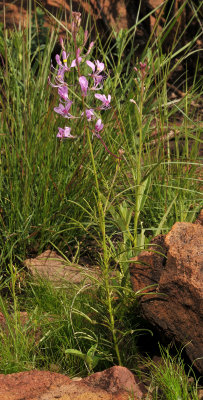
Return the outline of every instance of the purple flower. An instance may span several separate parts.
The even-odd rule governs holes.
[[[64,84],[64,75],[65,71],[69,71],[71,69],[67,67],[67,57],[70,55],[67,55],[65,51],[62,51],[62,55],[64,66],[62,63],[58,54],[55,57],[56,61],[59,67],[57,73],[56,78],[55,76],[56,85],[52,84],[50,78],[48,78],[48,80],[49,84],[53,87],[59,87]],[[54,69],[52,62],[51,64],[51,68],[53,71],[57,69],[55,67]]]
[[[66,101],[70,100],[68,98],[68,90],[67,86],[62,86],[58,88],[58,92],[59,96],[64,100]]]
[[[67,69],[66,67],[62,65],[62,62],[60,67],[59,65],[59,68],[57,74],[55,78],[55,83],[57,84],[53,84],[51,81],[50,77],[48,77],[48,83],[53,87],[58,87],[58,88],[64,85],[64,74]],[[53,70],[57,70],[52,66],[54,65],[51,65],[51,69]]]
[[[80,77],[79,78],[79,83],[81,88],[82,94],[82,95],[86,96],[87,94],[88,85],[88,81],[87,81],[86,77],[82,76]]]
[[[102,107],[101,105],[100,109],[105,109],[110,107],[111,95],[108,95],[108,99],[105,95],[98,94],[95,94],[95,98],[100,99],[98,100],[102,101]]]
[[[95,119],[95,115],[94,114],[93,109],[86,109],[85,111],[86,117],[88,122],[92,120],[93,119]],[[82,112],[81,115],[82,117],[84,114],[84,112]]]
[[[59,114],[63,116],[65,118],[74,118],[74,116],[72,116],[69,112],[70,108],[72,104],[72,101],[68,100],[65,105],[64,107],[64,105],[60,103],[59,106],[54,108],[54,111]]]
[[[100,62],[98,61],[100,60],[96,60],[95,63],[97,67],[97,72],[99,73],[103,71],[104,69],[104,63]]]
[[[92,69],[93,73],[95,72],[95,67],[94,63],[88,60],[86,62],[88,66]],[[89,73],[89,75],[90,75],[90,74]]]
[[[99,90],[103,88],[103,86],[102,84],[99,88],[98,85],[103,81],[104,77],[101,75],[97,75],[93,78],[94,80],[94,86],[90,89],[93,90]]]
[[[59,68],[58,71],[56,79],[60,82],[62,82],[63,84],[64,80],[64,75],[66,68],[65,70],[65,66],[63,66]]]
[[[95,64],[90,61],[88,59],[86,62],[88,66],[92,69],[94,75],[95,71],[95,66],[96,64],[97,69],[96,74],[98,74],[104,70],[104,63],[102,63],[97,60],[96,59]]]
[[[67,52],[63,51],[62,50],[62,55],[64,66],[65,64],[65,69],[69,71],[71,69],[67,67],[67,60],[69,56],[70,55],[65,53]]]
[[[59,127],[58,130],[58,132],[57,137],[61,139],[66,138],[74,138],[76,137],[70,134],[71,128],[69,127],[65,127],[65,129],[63,129]]]
[[[95,134],[99,133],[103,128],[104,126],[101,120],[102,119],[98,119],[98,120],[95,125]]]
[[[102,84],[98,89],[98,86],[102,81],[104,78],[102,75],[98,75],[104,70],[104,63],[102,63],[97,60],[96,59],[95,64],[88,60],[86,62],[88,66],[92,69],[93,73],[88,75],[92,77],[94,81],[94,86],[90,89],[93,90],[98,90],[102,88]],[[95,66],[96,64],[97,69],[96,73],[95,71]]]
[[[62,68],[63,72],[71,70],[67,67],[67,58],[69,57],[69,53],[68,56],[65,51],[62,51],[62,55],[64,66],[62,63],[60,59],[60,56],[57,54],[55,57],[56,61],[60,68],[58,69],[61,70]],[[58,73],[59,75],[59,70]]]

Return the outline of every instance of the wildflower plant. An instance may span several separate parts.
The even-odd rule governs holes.
[[[84,39],[82,45],[78,45],[77,37],[80,25],[80,13],[72,12],[72,28],[71,33],[74,52],[74,56],[66,52],[63,39],[60,39],[62,51],[61,57],[57,53],[56,58],[57,67],[50,66],[54,75],[54,80],[49,79],[50,85],[58,90],[59,100],[59,104],[53,109],[56,113],[68,120],[67,126],[59,127],[57,136],[60,140],[67,139],[77,139],[72,127],[79,119],[82,123],[81,135],[88,144],[95,182],[96,200],[97,211],[102,244],[102,253],[101,266],[105,292],[105,296],[108,313],[108,317],[105,316],[105,324],[111,332],[114,348],[119,365],[122,365],[121,357],[119,347],[119,343],[121,343],[121,332],[115,328],[116,314],[114,297],[115,291],[121,299],[125,291],[130,289],[125,287],[129,272],[128,267],[129,263],[129,259],[140,245],[137,234],[139,217],[143,202],[148,175],[143,177],[141,171],[141,158],[143,150],[143,134],[142,130],[143,116],[143,107],[147,94],[147,89],[149,84],[148,73],[149,68],[146,62],[140,64],[139,69],[135,68],[137,75],[135,82],[137,87],[136,94],[136,98],[129,101],[135,104],[135,114],[139,131],[139,140],[138,151],[136,151],[136,169],[134,178],[135,186],[135,191],[134,195],[135,199],[133,233],[131,233],[130,225],[133,214],[132,209],[127,211],[128,216],[123,213],[122,205],[119,209],[122,215],[122,223],[124,221],[125,229],[122,228],[124,239],[124,248],[121,253],[125,255],[121,258],[121,276],[118,283],[112,284],[110,273],[110,262],[112,254],[113,243],[106,233],[106,214],[112,211],[112,207],[109,208],[109,200],[110,192],[107,198],[101,193],[92,142],[94,138],[98,139],[108,153],[118,161],[116,167],[115,175],[113,180],[113,184],[120,168],[120,161],[123,156],[122,149],[119,149],[119,155],[114,154],[110,151],[102,137],[102,133],[104,126],[102,119],[102,113],[111,108],[111,94],[103,94],[105,79],[105,64],[99,60],[90,60],[91,54],[95,43],[91,42],[86,52],[85,48],[88,38],[88,32],[84,31]],[[71,81],[73,70],[76,74],[76,78],[74,83]],[[127,251],[127,242],[130,241],[130,251]],[[77,112],[72,111],[73,107]],[[122,263],[127,267],[123,268]],[[113,212],[114,216],[117,214]]]
[[[59,54],[56,55],[56,59],[57,67],[55,68],[51,64],[51,69],[54,74],[54,82],[49,76],[49,83],[53,88],[57,88],[59,97],[59,105],[53,109],[58,114],[71,122],[77,120],[82,120],[83,129],[81,133],[85,141],[87,139],[95,182],[96,200],[99,224],[102,241],[103,258],[101,261],[101,266],[104,284],[108,314],[105,318],[105,324],[111,332],[114,348],[119,365],[122,364],[115,325],[115,321],[113,305],[113,289],[110,282],[109,263],[110,255],[107,244],[105,220],[105,211],[103,206],[96,166],[93,152],[92,139],[97,138],[102,144],[107,152],[111,154],[115,158],[120,160],[120,156],[111,153],[106,144],[102,138],[101,133],[104,129],[104,125],[102,121],[102,113],[111,107],[111,94],[106,95],[102,93],[105,77],[104,71],[105,67],[104,63],[98,60],[90,61],[90,57],[94,42],[91,42],[86,53],[85,48],[88,38],[88,32],[84,31],[84,39],[80,48],[78,44],[77,39],[81,21],[81,13],[72,12],[72,22],[71,33],[74,52],[74,58],[71,60],[71,55],[66,53],[64,42],[62,38],[60,40],[62,51],[62,61]],[[67,126],[60,128],[59,126],[57,136],[60,140],[67,139],[75,139],[78,137],[71,133],[72,126]],[[76,71],[76,80],[74,89],[72,81],[69,79],[72,70]],[[76,115],[71,110],[75,102]]]
[[[125,334],[118,329],[117,317],[119,308],[115,303],[115,292],[121,300],[131,289],[125,284],[129,278],[129,263],[132,256],[138,254],[147,242],[143,225],[140,219],[153,184],[152,178],[162,163],[160,156],[164,159],[165,155],[158,152],[156,160],[152,161],[149,135],[151,130],[150,125],[154,116],[153,98],[160,88],[160,84],[157,77],[159,70],[150,51],[146,53],[144,62],[140,62],[138,67],[134,68],[136,76],[133,80],[132,75],[125,89],[121,81],[122,95],[129,99],[122,104],[127,111],[121,112],[122,106],[117,94],[114,97],[118,107],[116,114],[120,123],[122,134],[117,141],[119,148],[119,155],[114,154],[109,150],[102,133],[105,128],[103,120],[103,113],[111,108],[112,95],[114,86],[109,85],[113,90],[109,93],[104,91],[106,74],[104,61],[92,59],[93,41],[87,48],[88,36],[88,31],[84,31],[84,36],[80,42],[80,29],[81,17],[80,13],[72,13],[71,41],[74,53],[67,52],[62,37],[60,40],[62,53],[56,55],[56,69],[52,64],[51,68],[53,79],[49,78],[50,85],[58,91],[59,101],[54,110],[59,116],[65,119],[64,126],[58,128],[57,138],[61,140],[65,139],[76,140],[83,136],[83,143],[88,145],[88,152],[85,156],[90,156],[95,184],[96,211],[95,218],[99,223],[99,234],[102,245],[101,267],[105,297],[104,303],[108,311],[104,317],[102,325],[109,329],[118,364],[122,365],[121,354],[121,343]],[[100,181],[98,177],[98,170],[93,149],[93,140],[98,140],[108,153],[118,161],[112,183],[108,188],[108,195],[104,196],[100,189]],[[113,224],[120,228],[122,235],[122,242],[119,251],[119,244],[114,244],[114,237],[107,236],[106,229],[106,221],[110,213]],[[118,172],[124,175],[127,188],[114,195],[113,188]],[[120,272],[119,282],[110,278],[110,261],[117,258]],[[162,97],[156,101],[162,111]],[[131,84],[134,80],[136,87],[132,94]],[[165,213],[160,224],[162,225],[170,208]],[[156,90],[152,89],[152,84],[155,80]],[[78,136],[76,127],[78,123],[80,129]],[[129,198],[125,198],[126,193],[129,193]],[[159,145],[159,150],[162,142],[160,138]],[[122,173],[120,167],[122,158]],[[165,100],[166,90],[163,94]],[[136,296],[143,294],[138,292]]]
[[[140,22],[138,17],[134,27],[110,34],[106,43],[102,44],[98,32],[96,42],[88,44],[88,31],[84,32],[80,26],[80,14],[73,15],[72,32],[66,30],[68,37],[67,43],[61,39],[61,50],[50,70],[48,61],[53,53],[56,42],[56,31],[49,32],[44,36],[35,11],[32,21],[32,1],[28,0],[28,27],[11,30],[0,26],[0,94],[1,194],[0,198],[1,282],[2,293],[0,305],[9,329],[1,332],[0,351],[0,368],[3,373],[19,372],[25,369],[56,367],[70,375],[83,374],[83,367],[91,371],[98,363],[106,368],[116,362],[123,363],[126,367],[135,369],[138,348],[136,338],[140,331],[137,327],[134,302],[142,292],[132,293],[129,283],[129,260],[150,241],[150,236],[169,231],[175,221],[194,221],[202,205],[199,174],[201,166],[199,149],[202,129],[200,121],[202,87],[200,77],[201,65],[198,61],[192,83],[187,71],[179,76],[173,75],[173,71],[198,51],[197,46],[202,30],[196,32],[190,43],[181,44],[181,37],[186,34],[190,24],[186,25],[181,35],[176,34],[171,51],[163,55],[163,43],[184,10],[186,0],[171,21],[167,20],[162,30],[152,33],[145,50],[141,64],[134,70],[137,43],[133,37]],[[77,235],[77,245],[70,262],[79,263],[81,238],[74,229],[79,226],[98,242],[102,273],[94,281],[95,290],[90,294],[88,284],[79,289],[67,282],[65,287],[53,286],[46,280],[28,280],[23,269],[16,270],[30,254],[40,254],[49,244],[67,255],[67,243],[72,254],[71,244]],[[174,398],[174,387],[177,381],[169,371],[182,372],[167,361],[166,367],[159,371],[153,369],[152,386],[163,391],[158,396]],[[178,86],[184,96],[168,97],[168,78],[174,76],[174,88]],[[43,11],[60,26],[65,26],[37,1]],[[29,318],[26,325],[19,320],[21,310],[28,312]],[[175,135],[172,149],[168,132],[172,126]],[[55,132],[59,146],[47,135],[48,131]],[[190,23],[194,22],[200,7],[194,7]],[[121,161],[108,150],[117,147]],[[182,388],[185,381],[182,374],[178,372],[177,377]],[[36,344],[35,335],[40,330],[42,338]],[[106,116],[111,114],[111,124],[105,125]],[[111,73],[111,79],[106,72],[106,59]],[[54,108],[57,121],[50,117]],[[117,269],[110,281],[111,268]],[[103,55],[94,59],[92,52]],[[95,188],[91,186],[92,175],[95,180]],[[65,153],[64,141],[70,150]],[[85,176],[85,170],[94,172]],[[47,76],[51,85],[47,89]],[[182,392],[177,389],[176,393],[181,397]],[[164,360],[170,360],[167,353]]]

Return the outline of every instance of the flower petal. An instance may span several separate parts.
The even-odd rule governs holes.
[[[102,130],[104,126],[101,120],[102,119],[98,119],[98,120],[95,125],[95,132],[97,132],[97,133],[101,131]]]
[[[61,139],[64,138],[75,138],[75,136],[71,135],[70,130],[71,132],[71,128],[69,127],[65,127],[65,129],[59,127],[58,130],[58,132],[57,137]]]
[[[104,63],[100,62],[98,61],[100,60],[96,60],[95,63],[97,67],[97,70],[99,73],[103,71],[105,66],[104,67]]]
[[[94,63],[90,62],[92,61],[87,60],[86,63],[92,70],[94,73],[95,71],[95,67]]]
[[[103,102],[105,101],[105,96],[100,94],[95,94],[95,98],[96,98]]]
[[[71,64],[70,68],[77,67],[76,59],[74,59]],[[78,63],[79,65],[82,60],[82,57],[78,57]]]
[[[86,96],[88,87],[88,82],[85,76],[81,76],[80,78],[79,76],[79,82],[81,89],[83,95]]]
[[[54,108],[54,111],[59,114],[66,118],[72,118],[74,117],[70,114],[69,113],[70,108],[72,104],[72,101],[68,100],[65,105],[64,107],[64,105],[60,103],[59,106]]]
[[[97,94],[95,94],[95,98],[100,99],[98,100],[102,101],[103,105],[102,103],[102,107],[99,108],[101,109],[109,108],[110,107],[111,95],[108,95],[108,99],[105,95]]]
[[[61,63],[60,56],[57,54],[56,53],[55,59],[58,65],[61,66],[62,66],[62,61]]]
[[[68,100],[68,90],[67,86],[63,86],[58,88],[58,93],[61,98],[66,101]]]
[[[95,116],[93,110],[94,109],[87,109],[85,110],[86,114],[87,121],[90,121],[95,118]]]

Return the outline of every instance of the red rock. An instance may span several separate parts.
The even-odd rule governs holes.
[[[61,374],[53,373],[46,371],[41,371],[33,370],[29,371],[11,374],[6,375],[0,374],[0,400],[29,400],[40,399],[41,394],[49,390],[54,385],[55,387],[59,386],[59,388],[62,384],[71,382],[70,378]]]
[[[135,9],[133,0],[127,2],[127,7],[125,0],[91,0],[88,2],[84,0],[73,1],[72,8],[75,11],[82,11],[85,16],[90,15],[98,20],[103,20],[103,24],[107,26],[111,26],[118,30],[131,27],[135,22],[136,15],[134,15]],[[6,24],[11,27],[14,24],[18,25],[20,21],[23,27],[27,22],[27,16],[28,0],[16,0],[15,5],[8,1],[5,2],[6,10]],[[65,11],[68,17],[70,10],[70,6],[66,0],[41,0],[41,2],[45,8],[56,16],[59,12],[59,10]],[[146,9],[148,2],[153,7],[159,6],[162,2],[162,0],[152,0],[146,1],[143,0],[141,4],[141,13],[143,14],[150,11]],[[45,16],[46,24],[50,25],[51,19]],[[63,15],[61,22],[66,26],[66,22]],[[0,15],[0,21],[3,22],[3,12]],[[34,11],[34,2],[32,2],[32,8]]]
[[[108,369],[104,371],[95,373],[96,374],[91,375],[84,379],[84,382],[91,384],[95,387],[99,387],[105,390],[115,393],[121,390],[121,391],[126,390],[130,393],[134,393],[137,399],[142,399],[144,387],[139,381],[127,368],[118,366],[113,367]]]
[[[107,370],[92,375],[86,378],[76,381],[72,380],[66,376],[59,374],[46,371],[39,371],[35,370],[6,375],[0,375],[0,400],[52,400],[56,399],[61,400],[129,400],[129,396],[132,395],[132,400],[140,400],[143,395],[141,388],[135,379],[132,373],[125,368],[116,366]]]
[[[164,335],[170,339],[187,346],[185,350],[190,359],[202,374],[203,372],[203,357],[203,344],[203,287],[202,283],[203,277],[203,226],[198,223],[178,223],[178,221],[167,235],[160,235],[152,241],[153,246],[150,247],[149,251],[144,251],[132,261],[137,261],[131,264],[130,271],[132,284],[135,291],[143,289],[148,285],[156,284],[156,287],[151,287],[151,291],[154,290],[157,295],[144,295],[140,301],[141,310],[144,317]],[[160,254],[152,252],[157,250]]]

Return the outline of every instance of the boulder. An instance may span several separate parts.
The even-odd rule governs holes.
[[[87,400],[129,400],[130,397],[133,400],[141,400],[143,397],[143,393],[142,389],[135,379],[132,373],[127,368],[115,366],[102,372],[96,373],[84,379],[71,379],[68,377],[58,373],[34,370],[6,375],[0,375],[0,399],[3,400]]]
[[[108,369],[101,372],[98,372],[83,379],[86,383],[110,392],[115,394],[120,391],[127,391],[129,395],[129,393],[133,393],[136,399],[141,399],[145,390],[144,385],[139,382],[138,378],[133,375],[127,368],[118,366],[113,367]]]
[[[144,294],[140,301],[141,312],[144,318],[161,333],[162,337],[185,346],[185,350],[189,358],[198,370],[203,374],[203,287],[202,283],[203,279],[203,213],[201,212],[196,223],[176,222],[168,234],[164,235],[160,235],[153,240],[148,251],[141,252],[138,256],[133,259],[130,268],[131,281],[134,291],[143,290]]]

